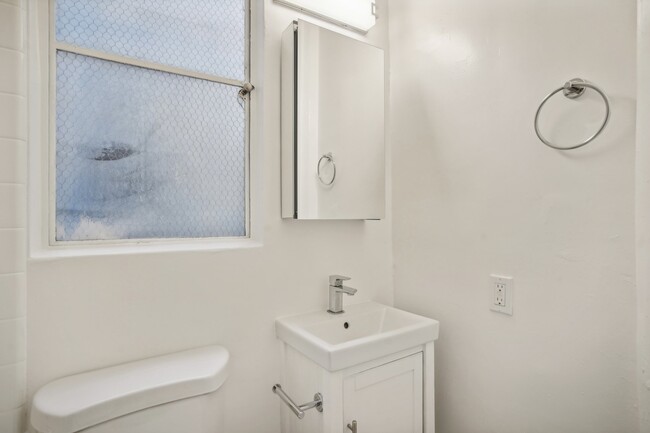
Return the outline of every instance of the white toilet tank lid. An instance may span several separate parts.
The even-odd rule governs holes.
[[[154,406],[215,391],[223,384],[227,377],[227,367],[229,359],[229,352],[221,346],[210,346],[138,361],[75,375],[56,380],[42,387],[34,396],[31,414],[31,424],[38,432],[59,433],[71,433],[134,412]]]

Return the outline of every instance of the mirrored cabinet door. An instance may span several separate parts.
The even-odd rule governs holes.
[[[282,49],[282,141],[283,217],[299,219],[382,219],[385,213],[384,83],[384,50],[301,20],[292,24],[283,34]]]

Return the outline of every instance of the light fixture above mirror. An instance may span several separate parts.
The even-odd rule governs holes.
[[[374,26],[378,16],[375,0],[329,0],[325,1],[321,0],[275,0],[275,2],[330,22],[365,34],[368,30]]]

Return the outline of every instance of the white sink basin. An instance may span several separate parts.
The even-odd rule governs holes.
[[[327,370],[334,371],[375,359],[436,340],[439,332],[439,323],[435,320],[373,302],[346,306],[345,313],[335,315],[322,311],[276,319],[276,336]]]

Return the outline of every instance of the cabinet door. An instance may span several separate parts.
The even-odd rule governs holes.
[[[423,433],[423,426],[422,353],[418,353],[359,373],[344,379],[343,388],[343,405],[344,419],[343,432],[351,433],[346,426],[356,420],[358,433]]]

